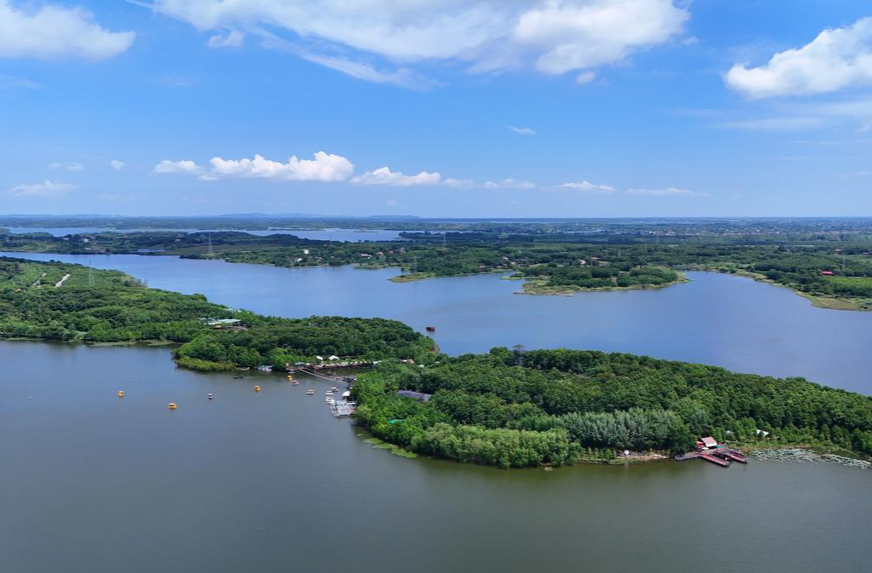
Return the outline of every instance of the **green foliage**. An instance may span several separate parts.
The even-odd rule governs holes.
[[[440,363],[422,369],[387,363],[360,378],[354,390],[360,405],[356,415],[377,437],[419,453],[504,467],[521,467],[543,463],[570,463],[578,458],[604,460],[616,449],[688,451],[700,435],[712,435],[723,441],[728,431],[735,440],[755,440],[757,429],[764,429],[785,440],[817,439],[865,454],[872,454],[872,398],[822,386],[797,378],[783,379],[735,373],[720,368],[624,354],[565,350],[544,350],[525,352],[522,367],[516,354],[504,348],[496,348],[486,355],[466,355],[455,358],[440,357]],[[399,388],[433,394],[427,403],[395,395]]]
[[[77,265],[29,262],[15,259],[0,258],[0,337],[13,337],[92,342],[129,342],[156,340],[184,343],[175,353],[179,364],[196,370],[211,371],[268,364],[278,368],[300,361],[312,361],[315,355],[337,355],[343,358],[369,361],[395,358],[425,360],[429,358],[432,341],[402,323],[390,320],[332,317],[313,317],[305,319],[288,319],[262,316],[210,303],[201,295],[188,295],[146,288],[130,277],[114,271],[98,271]],[[209,326],[209,321],[228,318],[239,320],[239,327],[217,330]],[[67,274],[68,278],[61,286],[54,286]]]

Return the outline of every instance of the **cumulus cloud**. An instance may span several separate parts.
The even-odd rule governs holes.
[[[134,41],[135,34],[131,32],[115,32],[107,31],[93,21],[93,16],[86,10],[76,7],[67,7],[51,4],[40,4],[37,9],[16,8],[9,0],[0,0],[0,57],[13,58],[63,59],[74,58],[97,60],[113,57],[127,50]]]
[[[858,20],[852,26],[824,30],[811,42],[802,47],[777,53],[764,65],[750,68],[740,64],[735,65],[723,76],[726,84],[750,99],[757,99],[780,96],[807,95],[833,92],[846,88],[872,85],[872,16]]]
[[[207,42],[208,47],[213,48],[233,48],[240,47],[243,43],[244,39],[244,35],[240,32],[236,30],[231,30],[224,34],[216,34],[211,36]]]
[[[353,183],[364,185],[383,185],[404,187],[425,185],[432,186],[438,185],[443,182],[440,173],[422,171],[415,175],[406,175],[398,171],[392,171],[386,166],[365,173],[352,179]]]
[[[486,181],[484,184],[484,188],[489,189],[509,189],[524,190],[536,188],[536,184],[530,181],[511,178],[507,178],[500,181]]]
[[[211,178],[234,177],[243,177],[273,179],[296,181],[309,181],[332,182],[343,181],[349,178],[354,170],[354,166],[347,158],[340,156],[320,151],[314,154],[314,159],[308,160],[302,160],[293,155],[286,163],[266,159],[260,155],[255,155],[253,159],[226,160],[217,156],[210,161],[212,168],[207,175]]]
[[[560,188],[585,192],[604,193],[611,193],[615,192],[615,188],[609,185],[597,184],[592,183],[586,180],[579,182],[569,182],[559,185]]]
[[[54,182],[50,180],[45,180],[44,182],[27,185],[18,185],[8,190],[7,194],[18,197],[55,197],[63,195],[75,189],[75,186],[70,184]]]
[[[151,0],[153,10],[188,22],[200,30],[222,32],[242,28],[261,37],[265,45],[288,48],[305,58],[367,81],[418,85],[407,66],[419,62],[468,63],[470,71],[481,72],[531,67],[547,74],[581,71],[621,62],[636,51],[661,44],[679,35],[690,15],[682,0],[418,0],[409,3],[386,0],[315,2],[305,0]],[[400,66],[396,72],[377,70],[369,60],[373,55]],[[359,52],[354,59],[334,56],[338,53],[348,53],[350,48]]]
[[[551,74],[561,74],[569,71],[593,68],[622,61],[634,50],[662,43],[680,32],[689,16],[687,11],[674,5],[671,0],[594,0],[578,2],[542,2],[536,7],[521,14],[517,24],[512,31],[512,38],[518,44],[541,52],[535,63],[536,69]]]
[[[113,170],[117,171],[121,171],[125,166],[125,162],[115,159],[114,159],[109,162],[109,164]]]
[[[666,188],[632,188],[627,190],[626,192],[631,195],[663,197],[676,196],[683,196],[696,195],[696,193],[691,190],[673,187]]]
[[[537,135],[537,131],[529,127],[525,127],[507,126],[510,130],[520,135],[529,136]]]
[[[176,161],[164,159],[153,169],[153,172],[159,174],[184,174],[193,175],[203,173],[203,168],[191,160],[182,160]]]

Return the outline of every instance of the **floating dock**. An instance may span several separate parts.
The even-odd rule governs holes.
[[[722,446],[719,447],[707,449],[702,449],[684,454],[675,456],[675,461],[684,461],[694,459],[701,459],[722,467],[729,467],[730,462],[747,463],[747,458],[742,452]]]

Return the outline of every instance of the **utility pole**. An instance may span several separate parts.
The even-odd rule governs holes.
[[[413,274],[417,274],[417,255],[414,255],[413,258]]]
[[[207,234],[208,240],[208,256],[209,258],[213,258],[214,254],[212,242],[211,237],[211,232]]]

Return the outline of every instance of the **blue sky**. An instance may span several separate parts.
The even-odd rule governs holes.
[[[763,216],[872,216],[872,5],[864,1],[675,0],[357,0],[250,0],[60,1],[0,0],[0,213],[188,215],[253,212],[346,215],[405,214],[442,217]]]

